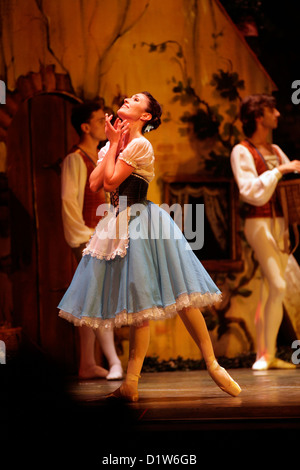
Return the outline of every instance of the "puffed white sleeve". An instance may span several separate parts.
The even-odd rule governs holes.
[[[98,155],[97,165],[102,162],[105,156],[109,149],[110,144],[109,141],[99,150]]]
[[[276,188],[278,182],[282,175],[278,169],[274,168],[266,171],[258,176],[253,157],[249,151],[245,146],[238,144],[232,149],[230,160],[234,177],[238,186],[240,195],[242,200],[254,206],[261,206],[268,202],[272,196]]]
[[[65,238],[68,244],[72,247],[77,247],[83,243],[87,242],[91,236],[94,230],[86,225],[82,215],[84,192],[87,175],[87,170],[83,160],[78,153],[72,153],[65,158],[62,165],[61,182],[62,216],[63,226]]]
[[[149,166],[154,160],[154,155],[152,146],[150,142],[146,138],[142,137],[142,138],[133,139],[127,146],[119,155],[118,159],[125,161],[129,165],[136,169],[141,169]]]

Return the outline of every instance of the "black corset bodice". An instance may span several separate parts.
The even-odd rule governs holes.
[[[142,178],[132,173],[129,177],[124,180],[117,189],[110,194],[110,198],[111,204],[115,207],[119,206],[119,196],[127,196],[127,207],[131,206],[131,205],[145,201],[147,196],[148,186],[148,182]]]

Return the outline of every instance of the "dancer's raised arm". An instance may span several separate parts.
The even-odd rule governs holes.
[[[106,115],[106,122],[105,127],[106,135],[109,141],[109,148],[104,158],[97,166],[90,176],[89,183],[90,181],[90,187],[92,191],[97,191],[102,187],[104,187],[105,191],[111,192],[119,186],[132,172],[134,168],[123,161],[116,160],[124,140],[126,137],[128,130],[128,124],[126,120],[121,121],[118,117],[113,126],[111,123],[112,115],[110,116]]]

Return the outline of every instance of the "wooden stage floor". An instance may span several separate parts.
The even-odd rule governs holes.
[[[109,382],[105,380],[79,380],[73,377],[60,376],[56,370],[48,369],[42,364],[33,371],[26,366],[20,375],[19,367],[14,373],[12,367],[6,366],[5,387],[0,388],[0,413],[4,434],[12,446],[23,444],[27,453],[33,446],[45,451],[47,462],[57,463],[57,455],[65,457],[68,467],[73,462],[78,465],[80,453],[84,464],[108,464],[107,460],[123,456],[136,458],[134,468],[147,468],[153,464],[164,464],[150,456],[181,455],[186,469],[196,455],[197,464],[191,468],[198,468],[201,462],[206,463],[211,459],[214,464],[221,463],[222,467],[232,466],[237,456],[239,466],[251,463],[258,468],[262,468],[262,460],[269,468],[272,463],[278,464],[278,457],[287,465],[299,462],[298,454],[300,425],[300,369],[287,371],[281,370],[254,372],[250,369],[233,369],[229,371],[243,389],[239,397],[234,398],[223,392],[216,386],[206,371],[143,373],[139,385],[140,399],[138,403],[127,404],[106,400],[104,396],[120,386],[120,381]],[[121,461],[110,462],[115,467]],[[175,463],[178,469],[178,458]]]
[[[127,405],[137,425],[141,430],[150,427],[155,430],[164,427],[202,429],[210,427],[225,429],[231,428],[248,429],[258,426],[268,428],[298,428],[300,424],[300,369],[290,370],[272,370],[261,372],[255,372],[250,369],[233,369],[229,371],[233,378],[240,384],[242,391],[240,395],[234,398],[220,390],[215,384],[205,370],[182,372],[171,372],[143,373],[139,386],[140,402]],[[116,389],[122,381],[109,382],[105,380],[74,380],[69,383],[69,393],[75,401],[88,406],[107,405],[105,395]]]
[[[240,395],[234,398],[220,390],[212,380],[206,371],[143,373],[139,386],[139,402],[128,404],[139,423],[153,423],[170,422],[175,423],[186,422],[195,423],[223,421],[225,426],[227,421],[239,423],[245,421],[249,427],[252,421],[258,420],[272,423],[276,420],[297,425],[300,420],[300,369],[290,370],[273,370],[258,372],[247,369],[234,369],[229,371],[233,378],[241,385],[242,391]],[[69,393],[75,401],[90,405],[104,405],[107,401],[104,396],[120,386],[121,381],[92,380],[72,380],[69,385]]]
[[[134,434],[137,445],[134,452],[148,445],[150,452],[161,452],[161,448],[192,452],[213,449],[217,440],[219,450],[236,446],[240,449],[254,449],[259,445],[262,458],[264,450],[270,445],[275,453],[273,457],[281,451],[285,451],[299,444],[300,418],[300,369],[292,370],[273,370],[262,372],[255,372],[250,369],[234,369],[229,372],[242,388],[241,394],[234,398],[223,392],[216,386],[206,371],[143,373],[139,387],[140,399],[138,403],[129,404],[124,408],[114,401],[108,404],[104,397],[119,386],[121,382],[108,382],[104,380],[92,380],[86,381],[72,380],[69,385],[69,392],[75,402],[80,403],[84,410],[99,410],[99,416],[108,416],[115,411],[115,422],[123,429],[120,417],[124,412],[125,420],[124,430],[128,430],[129,442]],[[131,428],[127,429],[128,418],[131,418]],[[248,457],[255,459],[255,453]],[[216,459],[221,456],[215,455]]]

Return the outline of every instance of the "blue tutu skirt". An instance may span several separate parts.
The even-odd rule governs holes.
[[[77,325],[86,325],[96,328],[112,328],[127,325],[138,325],[147,320],[159,320],[172,317],[184,307],[193,306],[199,308],[210,305],[221,300],[221,293],[190,247],[183,234],[168,213],[152,202],[148,201],[139,205],[140,210],[136,215],[128,214],[128,240],[122,245],[126,247],[126,252],[119,252],[114,256],[104,256],[101,251],[102,242],[96,231],[86,248],[70,285],[59,305],[59,315]],[[100,249],[93,249],[98,245]]]

